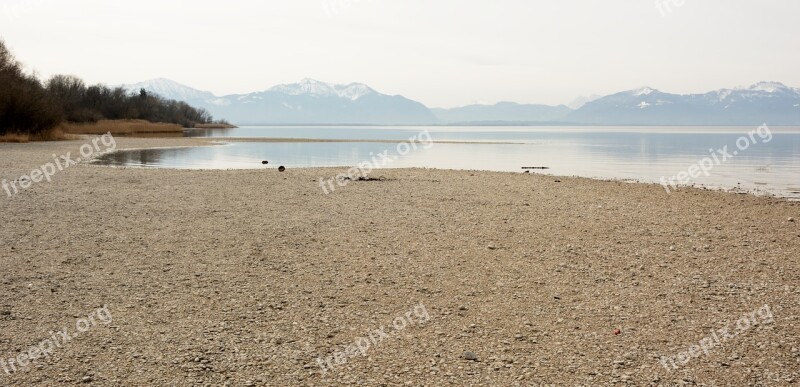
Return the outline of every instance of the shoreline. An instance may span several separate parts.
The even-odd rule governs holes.
[[[337,142],[398,143],[392,140],[352,140],[261,138],[240,138],[230,139],[226,138],[192,137],[150,137],[128,136],[114,136],[118,139],[125,139],[129,142],[142,143],[138,146],[129,148],[125,147],[116,149],[111,153],[155,149],[175,149],[201,147],[224,145],[231,142],[264,142],[271,143],[294,142]],[[789,202],[800,202],[800,198],[780,195],[773,192],[754,189],[729,188],[716,186],[694,185],[679,185],[677,190],[694,190],[779,199]],[[97,157],[103,155],[96,155],[90,160],[84,160],[87,164],[98,167],[105,167],[117,169],[138,168],[150,170],[169,169],[188,171],[253,171],[265,169],[260,167],[246,168],[168,168],[136,166],[106,165],[98,163]],[[597,177],[570,175],[561,175],[535,172],[529,174],[554,178],[573,179],[587,179],[598,181],[640,185],[656,186],[663,189],[661,184],[638,179]],[[517,171],[503,171],[456,169],[418,168],[382,168],[382,170],[420,170],[493,173],[514,175],[519,174],[529,175],[523,170]],[[342,171],[353,166],[345,165],[341,166],[307,167],[292,168],[297,170]],[[87,134],[77,134],[77,139],[56,141],[64,143],[79,143],[97,136]],[[498,144],[490,142],[466,142],[434,141],[434,143],[455,144]],[[164,146],[155,144],[163,141],[176,143]],[[1,143],[7,145],[25,145],[27,144]],[[796,192],[787,192],[788,195]],[[505,144],[517,144],[515,143],[501,143]]]
[[[800,203],[776,198],[683,188],[667,196],[659,185],[532,174],[422,169],[383,169],[387,181],[352,182],[324,196],[317,181],[341,168],[290,169],[283,173],[259,170],[184,170],[100,167],[81,163],[10,198],[0,194],[0,240],[4,246],[0,290],[0,358],[10,359],[50,336],[48,332],[84,320],[101,306],[114,316],[16,374],[0,371],[0,384],[72,385],[85,379],[102,385],[299,385],[394,384],[399,380],[428,385],[657,384],[667,385],[684,383],[748,385],[798,378],[795,349],[800,347],[800,226]],[[0,145],[0,179],[16,178],[57,155],[75,151],[84,141]],[[736,325],[741,317],[767,306],[774,321],[759,319],[751,328],[698,356],[690,355],[711,331]],[[199,145],[209,140],[176,138],[142,139],[117,137],[117,149]],[[348,346],[370,342],[365,356],[346,356]],[[390,338],[374,335],[383,327]]]
[[[183,137],[183,139],[203,142],[199,144],[161,147],[148,147],[117,149],[116,152],[133,151],[152,149],[175,149],[208,146],[224,145],[233,142],[255,142],[276,143],[293,142],[306,143],[382,143],[395,144],[403,141],[385,140],[361,140],[327,139],[283,138],[231,138],[209,137]],[[737,187],[729,188],[725,187],[697,184],[678,185],[676,189],[696,189],[710,191],[778,198],[784,199],[788,201],[800,201],[800,197],[788,196],[797,192],[787,191],[782,195],[769,191],[762,191],[757,188],[745,189]],[[558,178],[585,178],[602,181],[617,182],[663,186],[664,185],[654,181],[648,181],[632,178],[615,178],[569,175],[561,175],[536,172],[529,173]],[[433,144],[493,144],[516,145],[536,145],[533,143],[495,142],[434,141]],[[256,170],[263,169],[255,166],[251,168],[176,168],[184,170],[212,171],[227,170]],[[456,169],[441,169],[443,170],[506,173],[516,174],[516,171],[503,171]],[[351,168],[350,164],[340,166],[310,167],[301,167],[297,169]],[[132,167],[136,168],[141,166],[121,166],[96,164],[96,165],[118,168]],[[132,136],[127,138],[139,139],[150,138]],[[522,166],[519,173],[526,173]],[[385,169],[408,169],[406,168],[381,168]],[[423,168],[431,170],[438,170],[438,168]],[[182,139],[178,137],[173,139]]]
[[[185,137],[195,139],[203,139],[211,141],[240,142],[256,142],[279,143],[288,142],[311,143],[388,143],[392,144],[401,143],[408,140],[381,140],[377,139],[373,140],[369,139],[325,139],[303,138],[252,138],[244,137],[238,138],[216,137]],[[523,142],[501,141],[496,142],[490,141],[441,141],[433,140],[429,143],[440,144],[473,144],[484,145],[491,144],[514,145],[535,145],[535,142]]]

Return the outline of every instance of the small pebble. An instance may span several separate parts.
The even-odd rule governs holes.
[[[477,355],[474,353],[470,351],[465,351],[463,356],[464,356],[465,359],[471,361],[477,361],[478,359]]]

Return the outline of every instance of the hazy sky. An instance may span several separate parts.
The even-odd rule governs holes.
[[[524,103],[562,104],[582,95],[605,94],[647,85],[669,92],[686,93],[751,84],[763,80],[775,80],[800,88],[800,0],[684,0],[679,7],[670,0],[269,0],[184,1],[172,0],[0,0],[0,35],[24,64],[44,77],[57,73],[76,74],[91,83],[120,84],[164,77],[219,95],[263,90],[274,85],[309,78],[338,83],[363,82],[386,94],[401,94],[435,108],[509,100]]]

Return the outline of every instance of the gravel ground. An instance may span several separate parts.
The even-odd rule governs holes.
[[[324,196],[317,181],[347,169],[200,171],[125,169],[79,164],[9,198],[0,190],[0,345],[1,385],[284,386],[296,385],[433,386],[636,385],[795,385],[800,377],[800,231],[800,202],[688,188],[668,196],[660,186],[522,174],[411,169],[381,171],[387,181],[355,182]],[[83,141],[0,145],[0,179],[12,180],[66,152],[76,154]],[[120,148],[201,144],[201,139],[117,139]],[[729,326],[732,338],[716,332]]]

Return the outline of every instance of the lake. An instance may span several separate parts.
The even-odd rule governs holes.
[[[343,167],[342,171],[365,162],[376,168],[405,168],[409,167],[521,172],[523,167],[548,167],[533,173],[651,182],[658,182],[664,177],[712,188],[733,189],[800,199],[800,128],[773,128],[756,131],[755,127],[386,127],[325,126],[321,127],[253,127],[231,129],[187,130],[186,137],[220,138],[220,145],[201,147],[123,151],[103,156],[98,162],[102,165],[192,169],[241,169],[274,168],[281,164],[289,168],[314,167]],[[251,139],[285,139],[281,142],[259,142]],[[262,166],[261,160],[270,160],[269,166]],[[250,141],[225,141],[246,138]],[[316,139],[329,142],[309,142]]]

